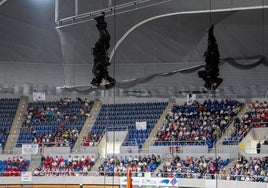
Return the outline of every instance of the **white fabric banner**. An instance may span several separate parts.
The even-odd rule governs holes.
[[[187,105],[192,105],[193,103],[196,99],[196,94],[187,94]]]
[[[147,128],[147,122],[136,122],[136,129],[139,130],[146,130]]]
[[[33,100],[35,101],[39,101],[46,100],[46,97],[45,92],[33,92]]]
[[[30,172],[21,172],[21,181],[24,182],[31,182],[32,180],[32,173]]]
[[[38,144],[23,144],[22,147],[22,154],[38,154]]]

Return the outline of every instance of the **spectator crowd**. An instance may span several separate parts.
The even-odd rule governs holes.
[[[219,138],[222,134],[231,120],[240,110],[243,104],[235,100],[228,99],[219,101],[217,100],[212,101],[210,100],[206,100],[202,103],[195,101],[188,106],[186,102],[184,105],[174,105],[172,109],[167,116],[164,124],[157,134],[156,145],[171,145],[177,144],[181,145],[186,144],[206,144],[210,147],[213,147],[213,142]]]
[[[93,156],[84,156],[84,155],[80,157],[78,155],[74,155],[74,156],[70,155],[66,158],[62,156],[58,156],[52,157],[54,156],[42,156],[41,159],[40,165],[33,171],[33,175],[36,176],[86,176],[95,162],[95,157]]]
[[[121,157],[116,156],[112,156],[104,159],[104,161],[99,165],[98,170],[99,175],[114,176],[126,176],[128,168],[129,169],[130,168],[132,172],[133,176],[139,177],[143,177],[146,172],[154,172],[161,162],[161,158],[160,155],[156,155],[152,154],[153,155],[141,156],[142,155],[136,156],[124,156],[126,157],[121,156]]]
[[[268,105],[266,101],[262,102],[257,101],[254,103],[250,103],[247,107],[246,112],[239,117],[237,117],[234,121],[234,126],[232,131],[224,139],[223,144],[238,144],[247,134],[251,129],[251,128],[268,127]]]
[[[9,157],[5,160],[0,160],[0,176],[20,176],[22,172],[23,172],[27,171],[30,164],[30,160],[26,159],[25,159],[21,156],[12,156],[14,157]]]
[[[30,143],[36,143],[42,146],[58,146],[68,146],[72,147],[76,141],[82,128],[88,112],[90,111],[92,106],[92,102],[88,101],[87,99],[83,100],[79,98],[75,101],[69,98],[64,98],[59,101],[55,102],[46,102],[30,103],[27,111],[25,115],[25,120],[23,123],[21,130],[21,134],[26,136]]]

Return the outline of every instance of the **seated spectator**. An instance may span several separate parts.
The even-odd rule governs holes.
[[[95,143],[97,143],[101,140],[103,135],[101,134],[94,133],[96,134],[94,134],[88,133],[88,135],[84,137],[83,138],[82,142],[82,146],[86,146],[84,147],[91,146],[95,146]]]
[[[84,156],[80,159],[78,155],[73,156],[73,158],[70,154],[66,159],[61,156],[60,157],[56,156],[57,157],[46,156],[45,160],[41,159],[40,165],[34,171],[34,175],[37,176],[87,176],[91,168],[94,164],[88,155],[87,157]]]
[[[190,105],[185,104],[183,105],[174,105],[172,109],[167,116],[164,124],[160,130],[157,134],[157,138],[156,145],[167,144],[169,145],[174,144],[180,145],[185,144],[208,144],[209,147],[212,147],[213,142],[218,139],[225,130],[231,119],[234,116],[238,113],[241,108],[242,104],[237,101],[229,99],[218,101],[205,100],[203,104],[199,104],[196,100]]]
[[[224,139],[223,144],[238,144],[247,134],[251,129],[252,128],[264,127],[268,127],[268,106],[266,101],[262,102],[257,101],[254,103],[250,103],[247,108],[245,113],[238,118],[237,117],[234,121],[234,126],[232,132]]]
[[[240,156],[242,157],[233,163],[233,167],[231,168],[230,177],[229,179],[231,180],[246,181],[263,182],[267,181],[267,177],[268,173],[267,168],[268,170],[268,162],[266,158],[255,157],[251,157],[247,158],[243,156]]]
[[[49,147],[54,146],[59,147],[66,146],[73,147],[79,135],[81,129],[87,116],[84,114],[90,110],[92,105],[90,105],[88,101],[86,102],[82,100],[73,101],[69,98],[65,98],[57,102],[48,102],[30,103],[21,130],[21,135],[27,135],[27,137],[22,137],[20,140],[21,142],[36,143]],[[80,112],[82,109],[85,113],[82,114]]]
[[[21,172],[27,171],[30,163],[30,160],[25,159],[24,160],[22,156],[16,156],[18,157],[13,156],[12,158],[10,157],[9,156],[7,160],[3,160],[1,165],[2,171],[2,176],[20,176],[21,174]]]
[[[146,156],[143,157],[141,156],[135,156],[134,158],[131,156],[127,156],[118,158],[117,156],[113,157],[109,157],[104,160],[104,161],[99,167],[98,172],[99,170],[99,175],[118,176],[126,175],[127,173],[127,169],[131,168],[132,172],[133,172],[133,176],[139,177],[143,177],[145,172],[154,172],[158,166],[159,164],[158,162],[162,160],[160,159],[159,158],[157,163],[157,156],[156,158],[154,154]]]
[[[228,165],[229,161],[228,159],[224,160],[222,160],[219,156],[215,159],[211,157],[206,158],[203,156],[199,157],[195,157],[187,156],[186,159],[182,159],[176,155],[173,155],[171,159],[167,162],[163,164],[163,169],[161,169],[164,175],[164,177],[168,177],[173,178],[171,177],[188,178],[202,178],[207,174],[208,174],[212,175],[217,173],[217,174],[225,172],[224,170],[224,166]]]

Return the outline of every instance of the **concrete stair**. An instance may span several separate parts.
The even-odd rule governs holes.
[[[166,108],[163,112],[162,114],[155,125],[150,134],[143,145],[143,149],[145,152],[148,148],[150,144],[151,144],[155,141],[157,132],[162,126],[165,120],[167,115],[171,110],[174,103],[174,101],[169,101],[169,102]]]
[[[234,128],[234,121],[232,121],[228,127],[222,135],[218,140],[216,144],[216,147],[218,147],[222,145],[222,142],[226,136],[227,137],[233,130]],[[246,112],[248,106],[246,103],[243,107],[235,117],[232,118],[234,119],[241,116],[242,115]]]
[[[101,107],[101,102],[99,100],[95,100],[92,108],[89,115],[86,120],[83,127],[75,144],[72,150],[72,153],[80,152],[78,151],[80,150],[82,145],[81,146],[84,137],[88,135],[89,131],[91,130],[98,115]]]
[[[13,121],[9,134],[4,150],[4,153],[7,154],[12,154],[13,152],[13,148],[16,146],[18,138],[23,121],[24,120],[23,117],[27,109],[28,103],[28,97],[20,97],[20,101],[18,106],[17,109],[16,114]]]
[[[38,167],[39,167],[39,165],[41,161],[41,155],[37,154],[35,155],[31,155],[31,160],[28,170],[31,171],[29,170],[33,171],[34,170]]]

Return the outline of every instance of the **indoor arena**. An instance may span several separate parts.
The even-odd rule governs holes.
[[[268,188],[268,0],[0,0],[0,188]]]

